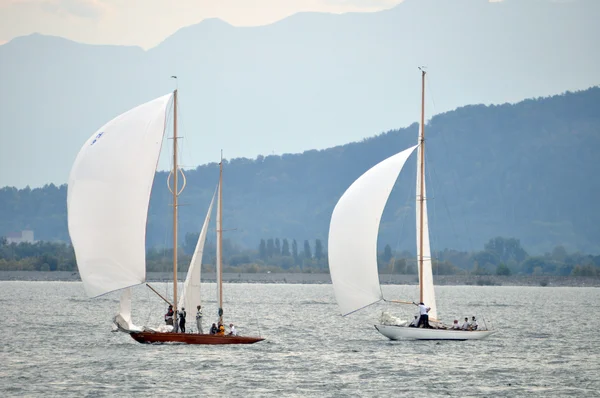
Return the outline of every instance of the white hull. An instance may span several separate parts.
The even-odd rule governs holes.
[[[441,329],[429,329],[401,326],[379,325],[375,325],[375,328],[382,334],[392,340],[405,339],[430,340],[481,340],[495,333],[495,331],[482,330],[472,331]]]

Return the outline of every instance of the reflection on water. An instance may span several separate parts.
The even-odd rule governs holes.
[[[345,318],[340,317],[331,285],[225,284],[225,321],[236,323],[242,334],[260,334],[268,340],[249,346],[149,346],[138,344],[125,334],[111,332],[111,319],[118,305],[118,294],[111,294],[92,300],[86,298],[79,282],[0,282],[0,301],[4,315],[0,330],[2,336],[2,367],[0,373],[0,392],[2,396],[44,395],[81,396],[115,396],[194,395],[218,394],[228,396],[386,396],[390,395],[449,396],[593,396],[600,390],[599,373],[600,288],[588,288],[440,286],[436,290],[439,316],[445,320],[474,315],[499,331],[487,340],[458,342],[412,341],[389,341],[372,328],[382,310],[408,317],[412,316],[413,306],[378,304]],[[134,320],[137,324],[158,325],[166,308],[163,302],[145,287],[137,287],[135,291]],[[385,285],[382,290],[388,299],[414,299],[415,286]],[[215,286],[209,283],[202,293],[205,303],[205,324],[216,319]],[[167,285],[156,284],[162,293],[169,293]]]

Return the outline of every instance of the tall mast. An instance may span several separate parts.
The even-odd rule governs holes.
[[[173,195],[173,305],[175,314],[177,314],[177,265],[178,259],[177,255],[178,241],[178,192],[178,168],[177,145],[177,88],[174,92],[174,114],[173,137],[173,171],[172,171],[174,180],[172,193]]]
[[[423,257],[424,225],[424,204],[425,200],[424,193],[424,184],[425,180],[424,165],[424,159],[425,141],[424,137],[425,123],[424,111],[425,103],[425,77],[426,73],[424,69],[420,68],[422,73],[422,89],[421,112],[421,118],[419,140],[420,152],[419,150],[420,173],[418,177],[420,181],[419,206],[420,206],[419,229],[419,284],[420,302],[424,301],[423,292],[423,267],[424,261]]]
[[[218,281],[218,292],[219,308],[218,313],[219,317],[219,321],[222,325],[223,321],[223,303],[222,280],[222,234],[223,230],[222,223],[222,182],[223,162],[222,151],[221,154],[221,160],[219,164],[220,168],[219,178],[218,195],[218,200],[217,229],[217,263],[218,273],[217,277]]]

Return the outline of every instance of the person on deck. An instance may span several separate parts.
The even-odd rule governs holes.
[[[409,327],[417,327],[418,322],[418,318],[415,314],[414,318],[409,325]]]
[[[468,317],[465,317],[464,323],[462,324],[461,329],[464,330],[470,330],[469,324]]]
[[[476,316],[472,316],[472,319],[469,324],[471,330],[477,330],[478,326],[478,323],[475,317]]]
[[[222,336],[224,336],[225,332],[225,329],[222,323],[219,323],[218,328],[218,330],[217,335]]]
[[[230,323],[229,328],[230,326],[230,330],[229,335],[232,336],[237,336],[237,331],[233,323]]]
[[[186,313],[185,309],[183,306],[180,312],[179,310],[179,326],[181,333],[185,333]]]
[[[424,328],[432,328],[429,323],[428,312],[429,312],[431,308],[430,307],[426,307],[422,301],[418,305],[420,313],[419,321],[418,322],[417,327],[421,327],[422,324]]]
[[[166,325],[170,325],[173,326],[173,321],[174,313],[172,305],[169,305],[168,310],[164,317]]]
[[[213,323],[210,330],[210,334],[213,335],[217,334],[218,330],[218,329],[215,323]]]
[[[199,334],[203,334],[202,321],[203,314],[202,312],[201,305],[198,305],[197,307],[196,320],[197,329]]]
[[[455,319],[451,328],[454,330],[460,330],[461,327],[460,326],[458,322],[459,321]]]

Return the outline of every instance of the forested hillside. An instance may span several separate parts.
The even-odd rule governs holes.
[[[484,243],[497,236],[517,237],[530,254],[546,252],[561,244],[568,250],[594,254],[600,252],[600,188],[598,151],[600,147],[600,88],[596,87],[585,91],[494,106],[474,105],[436,116],[428,124],[426,131],[429,204],[433,250],[453,249],[472,251],[483,247]],[[299,241],[320,239],[326,244],[330,216],[335,204],[344,191],[357,177],[379,161],[416,143],[418,125],[414,124],[406,128],[387,132],[362,141],[318,151],[224,161],[224,228],[229,229],[226,238],[239,245],[255,249],[261,238],[279,237]],[[33,229],[38,240],[68,240],[66,221],[66,187],[49,185],[39,189],[18,189],[6,187],[0,190],[0,236],[13,231]],[[415,157],[409,160],[396,185],[382,219],[379,242],[381,248],[388,243],[394,251],[414,250],[414,185]],[[212,163],[187,171],[187,186],[181,197],[181,234],[199,231],[218,178],[218,164]],[[149,247],[170,245],[170,199],[165,182],[167,175],[161,172],[156,175],[149,214],[147,239]]]

